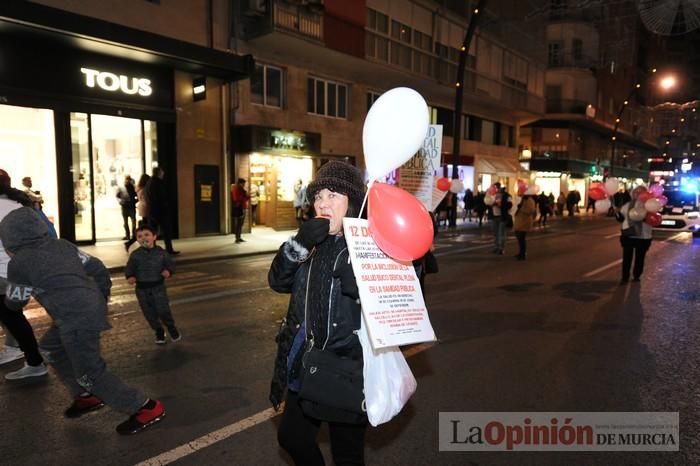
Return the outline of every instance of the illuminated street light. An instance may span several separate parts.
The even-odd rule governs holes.
[[[668,90],[676,86],[676,78],[673,76],[669,75],[661,79],[660,84],[661,88],[665,90]]]

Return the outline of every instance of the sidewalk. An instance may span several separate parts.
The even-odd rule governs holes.
[[[243,235],[244,243],[236,244],[234,235],[222,235],[173,240],[173,247],[181,253],[175,257],[178,264],[183,264],[204,261],[210,259],[224,259],[236,257],[276,252],[282,243],[296,232],[293,230],[279,231],[266,227],[254,227],[252,233]],[[128,255],[124,247],[124,241],[107,241],[88,246],[80,246],[80,249],[91,255],[101,259],[110,272],[118,272],[122,271],[128,259]],[[133,251],[139,246],[135,243],[129,251]],[[159,246],[163,246],[162,241],[158,241]]]

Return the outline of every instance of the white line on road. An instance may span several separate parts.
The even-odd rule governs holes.
[[[587,278],[595,275],[618,265],[622,263],[622,259],[618,259],[618,260],[612,262],[604,266],[598,268],[592,271],[585,274],[583,276]]]
[[[194,440],[141,462],[134,466],[164,466],[228,438],[247,429],[267,421],[283,413],[284,407],[283,403],[278,411],[269,408],[246,418],[212,432],[204,435]],[[417,345],[407,349],[403,352],[405,357],[408,358],[428,349],[436,344],[432,342]]]

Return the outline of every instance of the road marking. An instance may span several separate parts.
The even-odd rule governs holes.
[[[246,418],[207,434],[187,443],[136,464],[135,466],[163,466],[179,460],[198,451],[213,445],[245,430],[267,421],[283,413],[284,409],[284,403],[277,412],[273,408],[269,408]],[[428,349],[436,344],[435,342],[430,342],[417,345],[409,348],[403,352],[405,357],[408,358]]]
[[[620,234],[618,233],[613,233],[615,234],[608,235],[603,238],[605,239],[609,239],[620,236]]]
[[[622,263],[622,259],[618,259],[618,260],[612,262],[604,266],[598,268],[592,271],[585,274],[584,275],[585,278],[587,278],[595,275],[618,265]]]

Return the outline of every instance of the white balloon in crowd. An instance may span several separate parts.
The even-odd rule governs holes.
[[[595,213],[599,215],[603,215],[607,214],[611,206],[611,203],[609,199],[603,199],[595,202]]]
[[[629,220],[634,221],[641,221],[645,219],[647,212],[645,208],[635,207],[630,209],[629,208],[628,215]]]
[[[659,199],[655,198],[650,198],[645,202],[644,206],[646,211],[652,213],[658,212],[662,207],[662,203]]]
[[[422,96],[414,90],[406,87],[398,87],[390,90],[381,95],[370,108],[365,120],[363,130],[363,147],[368,175],[370,181],[380,178],[402,165],[417,153],[423,144],[429,127],[429,116],[428,107]]]
[[[619,182],[617,178],[608,178],[605,183],[605,188],[608,195],[613,195],[618,192],[619,188]]]
[[[536,195],[539,193],[540,189],[540,188],[538,185],[534,184],[532,185],[530,185],[526,190],[524,194],[527,195]]]
[[[464,190],[464,185],[462,181],[458,179],[453,179],[450,186],[449,191],[456,194]]]
[[[484,204],[488,206],[489,206],[493,205],[495,201],[495,197],[492,195],[488,195],[487,193],[484,198]]]

